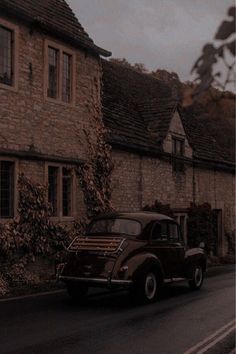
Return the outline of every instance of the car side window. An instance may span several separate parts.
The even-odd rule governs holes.
[[[161,239],[161,225],[158,223],[157,222],[153,228],[152,233],[152,240],[157,240]]]
[[[169,236],[170,240],[175,241],[179,241],[179,234],[178,225],[174,223],[169,223]]]
[[[161,225],[161,238],[163,239],[167,239],[168,237],[168,226],[167,222],[162,222]]]
[[[168,226],[166,222],[162,222],[160,223],[156,223],[153,229],[152,234],[152,240],[167,240],[168,236]]]

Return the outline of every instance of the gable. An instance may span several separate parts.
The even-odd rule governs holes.
[[[172,138],[174,137],[179,138],[184,140],[184,146],[185,156],[191,158],[192,156],[192,149],[188,141],[184,127],[179,113],[177,109],[174,113],[170,122],[169,129],[165,139],[164,138],[163,145],[163,149],[165,152],[172,153]]]
[[[89,36],[82,26],[65,0],[42,0],[38,1],[34,0],[0,0],[0,14],[7,17],[13,17],[24,22],[33,28],[35,26],[55,36],[65,40],[69,44],[84,48],[96,54],[104,56],[110,56],[111,53],[97,46]]]
[[[114,146],[129,150],[138,150],[145,153],[161,153],[163,150],[168,153],[172,153],[172,136],[178,137],[184,139],[185,143],[185,157],[234,164],[235,156],[234,152],[235,142],[234,130],[229,123],[220,113],[215,125],[215,120],[197,110],[194,106],[189,109],[184,109],[172,98],[170,88],[164,83],[154,78],[147,74],[142,74],[121,65],[102,60],[103,78],[103,87],[102,102],[103,118],[104,124],[108,131],[108,141]]]

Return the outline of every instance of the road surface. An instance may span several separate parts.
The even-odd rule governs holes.
[[[194,353],[225,354],[234,353],[234,335],[232,331],[235,314],[234,302],[235,298],[234,267],[229,266],[211,271],[200,291],[191,292],[184,283],[169,287],[162,291],[159,300],[155,304],[139,306],[133,304],[128,295],[124,292],[101,295],[91,295],[84,305],[80,305],[72,303],[65,292],[58,293],[0,302],[0,353],[45,354],[73,354],[119,353],[126,354],[173,354]]]

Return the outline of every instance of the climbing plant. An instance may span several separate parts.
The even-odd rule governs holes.
[[[190,247],[199,247],[200,242],[204,242],[206,246],[206,250],[209,254],[213,250],[215,245],[214,224],[214,212],[212,209],[210,204],[206,203],[198,205],[192,203],[188,211],[188,220],[187,224],[188,230],[188,243]]]
[[[5,224],[0,224],[0,294],[6,292],[9,286],[13,286],[19,284],[31,284],[38,281],[37,276],[30,273],[27,269],[27,265],[35,260],[35,256],[47,257],[51,259],[58,259],[64,254],[65,248],[71,241],[74,236],[81,232],[77,224],[72,228],[68,229],[59,225],[53,224],[50,220],[52,210],[50,205],[47,201],[47,186],[36,184],[29,180],[25,175],[21,174],[18,179],[19,204],[18,211],[18,217],[14,220]]]
[[[100,118],[94,115],[89,132],[85,129],[84,132],[88,146],[88,154],[86,163],[83,164],[78,167],[77,172],[82,190],[84,195],[84,200],[88,219],[103,212],[108,212],[112,210],[111,199],[111,175],[113,168],[113,163],[111,155],[111,147],[107,142],[107,132]]]
[[[149,205],[147,205],[144,207],[143,208],[144,211],[150,211],[159,213],[172,217],[174,216],[173,211],[171,208],[170,204],[164,204],[156,200],[153,204]]]

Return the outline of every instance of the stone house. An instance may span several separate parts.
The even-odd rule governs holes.
[[[113,157],[115,164],[113,175],[113,188],[112,201],[117,209],[127,210],[128,209],[137,210],[142,208],[146,205],[151,205],[157,200],[162,203],[169,204],[174,210],[176,218],[179,222],[186,241],[187,241],[187,211],[191,203],[201,204],[209,203],[216,213],[216,231],[217,245],[214,251],[216,255],[225,255],[228,251],[228,245],[225,234],[235,232],[235,205],[234,144],[228,144],[229,136],[225,137],[223,130],[214,135],[214,121],[207,117],[197,115],[191,109],[183,110],[171,97],[170,89],[162,82],[146,74],[141,74],[131,69],[103,60],[103,110],[104,122],[109,131],[109,141],[113,148]],[[224,117],[219,117],[223,125],[228,124]],[[231,134],[232,141],[234,141],[234,132],[232,129]]]
[[[36,3],[32,0],[1,0],[0,5],[0,220],[8,220],[17,215],[17,177],[19,173],[23,173],[37,183],[49,183],[49,199],[53,206],[54,220],[62,222],[71,221],[84,210],[82,203],[83,198],[77,184],[77,180],[71,169],[86,159],[87,146],[84,131],[90,129],[90,117],[95,116],[101,116],[100,92],[102,72],[100,61],[100,56],[110,56],[109,52],[96,46],[77,20],[72,11],[64,0],[43,0]]]
[[[17,215],[17,175],[22,172],[36,183],[48,184],[48,198],[53,207],[53,222],[69,223],[85,214],[83,195],[73,168],[87,159],[88,146],[84,131],[92,130],[92,119],[103,115],[103,122],[109,133],[108,140],[112,147],[112,155],[114,162],[114,170],[112,176],[112,204],[118,210],[137,210],[157,200],[171,205],[180,224],[186,239],[187,209],[191,202],[200,203],[208,202],[217,211],[218,255],[227,254],[228,248],[225,233],[234,231],[234,150],[230,155],[226,150],[224,144],[220,143],[212,133],[210,128],[206,130],[201,118],[192,112],[186,112],[172,99],[170,89],[161,81],[99,58],[109,56],[110,52],[96,46],[80,24],[64,0],[42,0],[35,5],[34,0],[1,0],[0,7],[0,221],[5,222]]]

